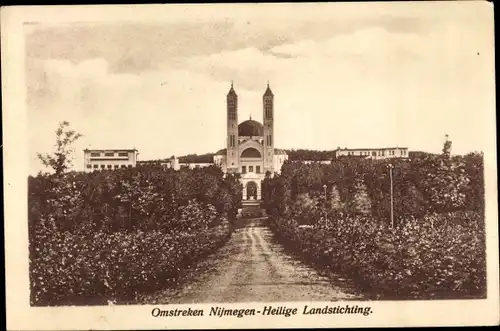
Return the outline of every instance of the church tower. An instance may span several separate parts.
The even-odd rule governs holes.
[[[269,170],[272,174],[274,171],[273,167],[274,147],[274,137],[273,133],[274,129],[273,125],[274,115],[274,96],[270,88],[268,82],[267,88],[263,96],[263,116],[264,138],[264,174]]]
[[[231,87],[227,95],[227,146],[226,165],[228,173],[238,172],[239,166],[238,161],[239,157],[238,140],[238,119],[237,94],[233,88],[233,84],[231,81]]]

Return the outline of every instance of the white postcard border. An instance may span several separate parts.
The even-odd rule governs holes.
[[[489,325],[499,324],[498,231],[495,125],[495,101],[492,100],[491,119],[485,126],[484,134],[491,139],[484,150],[486,193],[487,272],[488,288],[487,299],[477,300],[408,301],[319,302],[210,304],[167,306],[163,305],[84,307],[29,307],[28,243],[27,220],[27,190],[26,179],[28,159],[27,152],[27,139],[24,73],[24,41],[23,22],[35,22],[48,21],[59,24],[80,21],[141,20],[184,19],[228,14],[243,15],[250,5],[235,5],[163,6],[153,5],[148,6],[114,6],[84,7],[74,6],[20,7],[2,8],[1,25],[2,37],[2,74],[4,153],[4,186],[7,328],[19,330],[90,329],[168,329],[290,327],[349,327]],[[217,317],[207,316],[211,306],[220,306],[226,308],[250,308],[261,309],[265,306],[285,306],[302,311],[305,305],[319,307],[345,304],[371,306],[373,313],[368,316],[358,315],[298,315],[290,317],[277,316]],[[188,308],[205,310],[205,317],[153,317],[151,311],[156,307],[163,309]],[[316,11],[323,5],[292,4],[270,5],[279,6],[281,15],[286,15],[287,9],[301,6],[303,10]],[[401,5],[394,3],[378,4],[381,11],[384,6]],[[431,3],[422,6],[436,7],[439,3]],[[492,83],[494,80],[494,64],[492,59]],[[477,5],[488,6],[493,9],[491,4],[485,2]],[[493,30],[493,10],[491,10],[491,22]],[[252,9],[255,14],[256,8],[265,5],[256,5]]]

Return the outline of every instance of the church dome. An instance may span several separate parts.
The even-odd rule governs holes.
[[[256,121],[252,120],[246,120],[238,125],[238,135],[241,136],[263,136],[263,134],[264,128],[262,124]]]

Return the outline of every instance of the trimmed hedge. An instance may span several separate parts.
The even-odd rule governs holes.
[[[175,286],[181,280],[182,270],[219,247],[229,238],[232,228],[231,221],[235,216],[241,200],[241,185],[236,177],[231,175],[224,177],[220,169],[210,168],[176,171],[153,167],[142,167],[130,169],[87,173],[72,172],[61,175],[42,175],[28,178],[29,194],[29,220],[31,304],[36,306],[57,305],[81,305],[133,302],[138,295],[158,290],[167,286]]]
[[[374,160],[350,159],[338,160],[327,165],[318,163],[306,164],[287,162],[283,165],[281,175],[267,176],[262,185],[262,194],[267,213],[273,217],[272,227],[278,239],[287,247],[326,272],[334,274],[340,273],[356,281],[360,287],[375,298],[387,299],[448,298],[484,297],[486,292],[486,264],[485,255],[483,154],[473,153],[463,156],[433,155],[425,154],[410,160]],[[390,228],[391,201],[390,194],[389,162],[393,165],[394,228]]]
[[[342,212],[349,214],[369,214],[380,220],[387,220],[390,216],[390,175],[388,166],[389,162],[394,166],[393,173],[394,212],[396,223],[409,217],[421,218],[427,214],[471,210],[484,212],[484,182],[483,155],[479,153],[472,153],[467,155],[448,158],[440,156],[427,155],[423,157],[409,160],[402,159],[380,160],[348,159],[338,160],[330,164],[285,162],[281,170],[281,174],[266,178],[263,182],[262,189],[263,200],[268,213],[278,216],[290,216],[289,209],[301,194],[308,194],[310,198],[317,199],[320,206],[324,208],[324,189],[323,185],[327,185],[327,200],[337,193],[343,205]],[[368,210],[358,209],[359,204],[369,206]],[[328,203],[326,205],[328,213],[332,211]],[[359,197],[367,198],[362,204]]]
[[[278,218],[273,218],[272,227],[280,242],[313,265],[330,273],[340,273],[354,280],[358,286],[373,298],[390,300],[423,299],[484,298],[486,294],[486,272],[484,222],[481,212],[457,212],[453,213],[430,215],[422,219],[408,219],[403,226],[392,229],[381,223],[366,217],[358,216],[318,222],[313,227],[301,226],[295,221]]]
[[[201,258],[224,244],[230,234],[230,227],[228,221],[224,221],[216,227],[204,230],[167,234],[160,230],[129,232],[121,231],[110,234],[101,231],[84,233],[49,231],[45,228],[45,233],[38,233],[46,240],[40,241],[31,257],[31,304],[36,306],[71,305],[99,305],[112,303],[132,303],[138,294],[147,293],[178,284],[181,271]]]

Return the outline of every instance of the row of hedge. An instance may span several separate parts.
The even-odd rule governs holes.
[[[239,206],[241,195],[241,185],[235,176],[224,176],[220,170],[211,168],[184,170],[177,172],[154,167],[142,168],[86,173],[67,173],[60,176],[44,175],[29,178],[29,221],[31,304],[36,306],[57,305],[83,305],[133,302],[140,295],[178,284],[182,279],[183,270],[224,243],[230,236],[232,227],[231,222]]]
[[[224,177],[222,172],[217,166],[198,169],[183,169],[179,171],[153,166],[107,171],[97,171],[89,173],[76,172],[66,173],[61,176],[49,175],[28,178],[28,202],[30,226],[41,220],[53,221],[58,229],[72,231],[84,225],[93,229],[109,232],[125,230],[181,230],[186,229],[182,220],[183,207],[193,200],[197,200],[205,206],[211,205],[215,207],[218,215],[227,214],[230,219],[234,217],[241,202],[241,185],[236,175],[228,175]]]
[[[376,298],[395,299],[424,298],[450,298],[483,297],[486,291],[485,270],[484,193],[483,160],[482,154],[475,153],[451,158],[447,152],[442,155],[424,155],[418,158],[403,160],[376,160],[350,159],[338,160],[329,164],[304,164],[287,162],[283,167],[280,175],[266,178],[263,183],[262,194],[267,212],[273,219],[273,230],[284,245],[318,267],[335,274],[340,273],[356,281],[361,288]],[[393,165],[394,228],[391,227],[391,193],[389,163]]]
[[[183,270],[224,244],[230,234],[230,223],[224,219],[219,225],[203,230],[167,234],[159,230],[129,232],[121,231],[110,234],[101,231],[82,234],[68,232],[52,232],[44,234],[45,240],[35,247],[36,253],[31,256],[31,304],[37,306],[78,305],[104,305],[109,303],[124,304],[135,302],[138,295],[149,293],[167,287],[176,286],[181,280]]]
[[[391,185],[389,163],[393,165],[392,173],[394,210],[396,220],[411,217],[422,217],[429,213],[439,213],[466,210],[484,211],[484,197],[483,154],[473,153],[464,156],[446,157],[430,155],[421,158],[411,159],[374,160],[354,159],[337,160],[331,164],[286,162],[282,167],[280,175],[265,179],[262,186],[262,196],[268,212],[276,216],[291,216],[292,205],[305,194],[321,208],[329,211],[341,211],[346,214],[355,214],[370,215],[383,220],[389,219],[391,207],[390,200]],[[326,202],[324,186],[326,184]]]
[[[347,217],[342,219],[328,220],[323,219],[313,226],[301,226],[296,221],[279,218],[273,218],[272,227],[281,243],[308,262],[330,274],[340,274],[353,280],[370,298],[388,300],[425,299],[484,298],[486,294],[486,277],[485,240],[482,214],[477,212],[457,212],[448,214],[430,215],[422,219],[407,220],[402,226],[392,229],[381,223],[362,216]]]

